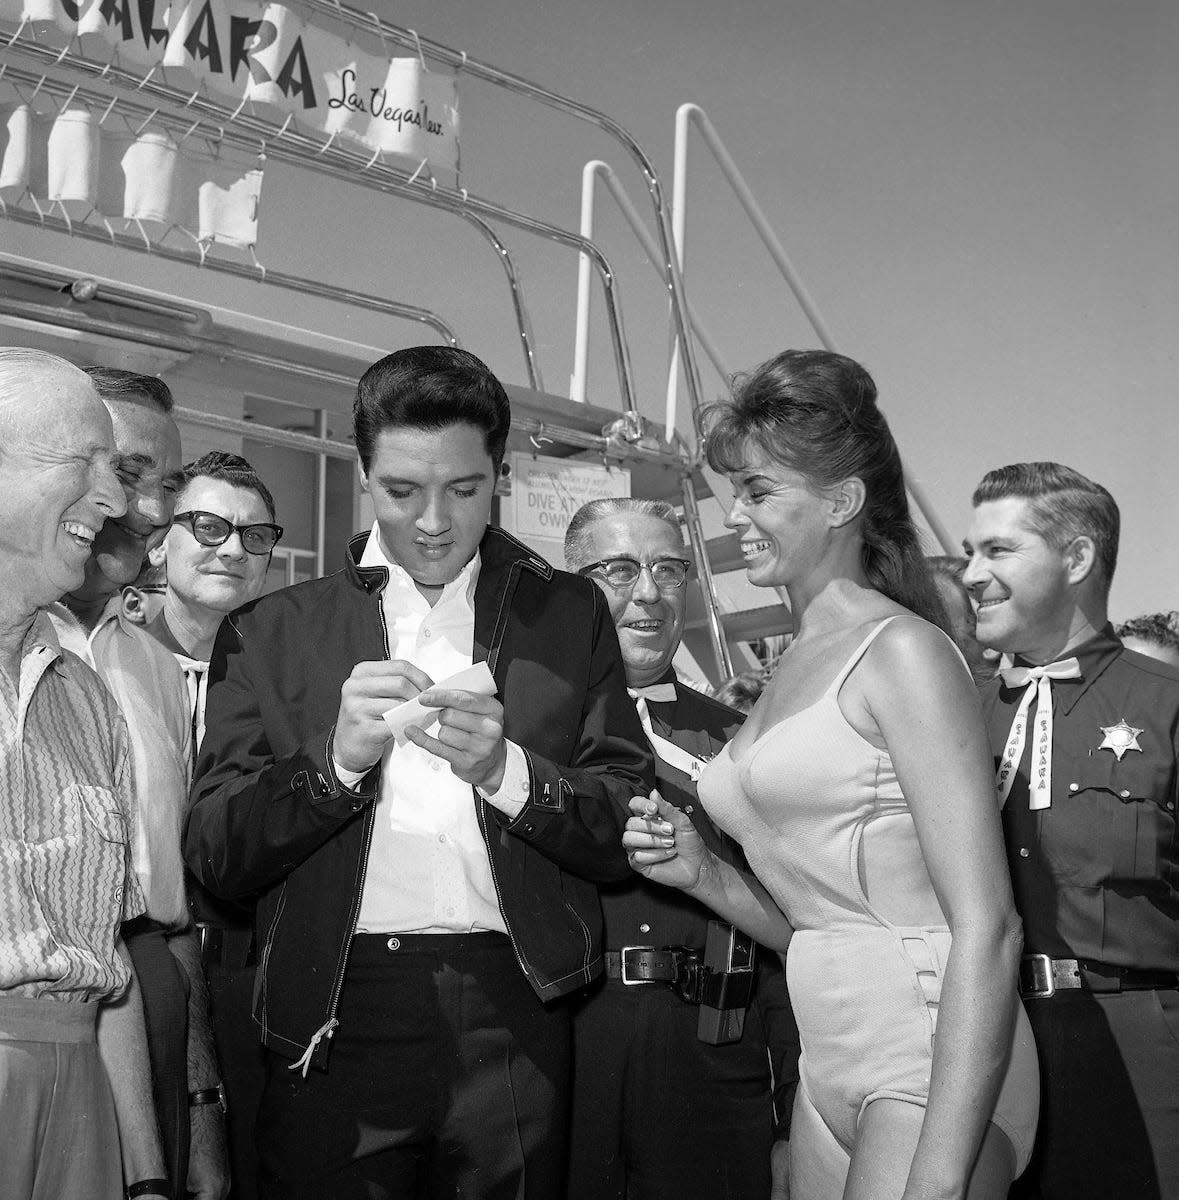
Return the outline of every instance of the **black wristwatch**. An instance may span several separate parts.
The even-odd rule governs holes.
[[[128,1185],[125,1190],[126,1200],[134,1200],[138,1197],[147,1196],[165,1197],[169,1200],[172,1200],[173,1194],[170,1181],[164,1178],[155,1177],[143,1179]]]
[[[190,1108],[206,1105],[217,1104],[220,1108],[223,1114],[227,1112],[227,1101],[223,1082],[214,1086],[189,1093],[189,1104]]]

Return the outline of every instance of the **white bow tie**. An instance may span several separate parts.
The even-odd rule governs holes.
[[[1051,679],[1079,679],[1082,673],[1077,659],[1073,657],[1040,666],[1014,666],[1002,669],[1000,673],[1004,684],[1009,687],[1027,686],[1015,714],[997,773],[996,782],[1001,807],[1006,801],[1013,785],[1018,765],[1022,757],[1026,738],[1027,716],[1033,696],[1037,701],[1035,741],[1029,766],[1029,807],[1033,810],[1048,809],[1051,804],[1053,720],[1051,690]]]
[[[674,685],[670,683],[660,683],[637,688],[627,687],[628,694],[635,699],[642,698],[649,701],[660,702],[673,702],[677,699]]]

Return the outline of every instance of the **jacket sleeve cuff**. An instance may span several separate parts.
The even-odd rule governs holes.
[[[477,788],[480,795],[489,803],[510,819],[514,820],[524,808],[531,791],[531,783],[528,762],[523,749],[515,743],[505,739],[506,758],[503,776],[499,789],[493,793],[489,793],[482,788]]]

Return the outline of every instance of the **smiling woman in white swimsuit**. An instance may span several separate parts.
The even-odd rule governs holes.
[[[786,588],[796,634],[744,727],[705,771],[698,792],[711,818],[741,843],[756,879],[718,861],[704,848],[687,818],[657,798],[635,800],[624,841],[635,869],[658,881],[685,889],[770,946],[786,952],[790,993],[802,1040],[801,1076],[792,1123],[790,1193],[796,1200],[916,1200],[920,1196],[1002,1200],[1030,1153],[1039,1101],[1035,1049],[1014,988],[1021,938],[1003,851],[990,754],[972,678],[950,638],[909,514],[900,459],[867,373],[849,358],[822,351],[789,351],[738,381],[734,402],[706,414],[708,459],[733,482],[734,501],[726,523],[739,537],[751,583]]]

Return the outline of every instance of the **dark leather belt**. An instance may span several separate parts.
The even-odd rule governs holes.
[[[1057,959],[1041,954],[1032,954],[1021,957],[1019,972],[1019,991],[1023,999],[1047,999],[1060,991],[1081,990],[1097,994],[1105,994],[1141,990],[1163,990],[1179,987],[1179,975],[1173,972],[1142,970],[1099,963],[1087,960]]]
[[[604,956],[605,972],[608,978],[620,980],[626,986],[661,983],[674,985],[686,968],[699,963],[700,953],[685,947],[669,947],[662,949],[640,946],[627,946],[618,951],[606,951]]]

